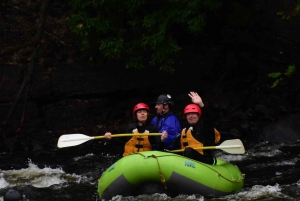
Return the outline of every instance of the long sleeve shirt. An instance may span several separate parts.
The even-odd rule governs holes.
[[[151,124],[157,128],[160,133],[161,133],[164,131],[166,131],[168,133],[168,137],[165,139],[164,144],[164,148],[170,150],[176,149],[175,139],[181,132],[181,128],[180,123],[178,119],[173,113],[169,112],[162,115],[159,115],[153,118],[153,119],[151,122]]]

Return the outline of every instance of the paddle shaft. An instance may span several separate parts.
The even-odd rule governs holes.
[[[233,145],[231,146],[211,146],[201,147],[193,148],[193,149],[198,150],[202,150],[217,149],[226,149],[237,148],[241,148],[241,146],[239,145]],[[181,149],[177,150],[172,150],[168,152],[182,152],[186,149]]]
[[[136,135],[141,136],[158,136],[162,134],[159,133],[151,133],[147,134],[112,134],[111,137],[121,137],[132,136]],[[94,136],[94,139],[102,139],[106,137],[103,136]]]
[[[74,146],[76,146],[90,140],[97,139],[103,139],[105,138],[104,134],[103,136],[89,136],[81,134],[69,134],[67,135],[63,135],[59,138],[57,146],[60,148]],[[235,154],[243,154],[246,152],[242,143],[239,139],[236,139],[232,140],[227,140],[223,142],[220,146],[210,146],[193,148],[198,150],[211,149],[221,149],[226,152],[228,153]],[[158,133],[137,134],[129,133],[131,134],[117,134],[111,135],[112,138],[115,137],[138,136],[159,136],[162,134]],[[178,150],[173,150],[169,152],[183,152],[184,150],[185,149],[180,149]]]
[[[59,140],[58,141],[57,146],[60,148],[74,146],[78,145],[90,140],[97,139],[105,139],[105,136],[88,136],[83,134],[79,134],[69,134],[60,136]],[[132,133],[128,134],[117,134],[111,135],[112,139],[114,137],[119,137],[134,136],[159,136],[162,134],[158,133],[139,134],[135,134]]]

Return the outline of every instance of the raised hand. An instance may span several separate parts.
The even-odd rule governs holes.
[[[197,92],[191,92],[188,94],[191,98],[191,101],[196,104],[197,104],[201,107],[205,107],[204,106],[203,102],[201,98],[198,94]]]

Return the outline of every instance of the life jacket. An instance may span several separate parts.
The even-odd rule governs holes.
[[[196,140],[193,136],[191,132],[193,129],[193,127],[190,127],[186,132],[186,128],[185,128],[182,130],[180,143],[181,145],[181,149],[185,149],[186,147],[190,147],[194,148],[199,147],[203,147],[203,143],[200,142]],[[221,137],[220,132],[215,128],[214,127],[215,139],[215,144],[216,144],[220,141]],[[203,150],[196,150],[203,155]]]
[[[137,135],[133,135],[131,139],[125,144],[123,156],[126,156],[132,153],[140,152],[145,151],[151,151],[152,149],[151,143],[150,142],[148,138],[148,136],[140,136],[138,135],[139,133],[137,129],[135,129],[134,128],[133,133]],[[142,134],[146,134],[150,132],[148,130],[144,130],[146,131]]]
[[[221,139],[221,135],[219,131],[215,128],[214,127],[215,139],[215,144],[219,143],[220,139]]]
[[[193,127],[190,127],[186,132],[186,128],[183,129],[181,135],[180,143],[181,145],[181,149],[185,149],[187,147],[195,148],[198,147],[203,147],[203,143],[202,143],[198,141],[193,137],[191,132],[193,129]],[[204,155],[203,150],[195,150],[197,151],[201,154]]]

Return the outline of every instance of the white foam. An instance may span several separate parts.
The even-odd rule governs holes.
[[[72,181],[76,182],[80,182],[81,178],[81,177],[74,174],[70,175],[71,174],[67,174],[60,168],[55,168],[53,169],[49,167],[40,168],[29,160],[28,167],[23,169],[2,171],[0,175],[0,188],[4,188],[9,187],[27,185],[31,185],[37,188],[45,188],[56,184],[60,184]]]
[[[7,187],[9,185],[3,177],[3,173],[0,173],[0,189]]]
[[[226,198],[232,200],[230,201],[249,200],[258,200],[267,198],[271,197],[276,198],[284,198],[289,199],[289,197],[281,193],[281,188],[279,184],[277,184],[273,186],[269,185],[265,186],[260,185],[256,185],[249,189],[244,189],[238,193],[226,196]]]
[[[87,155],[83,156],[76,157],[72,160],[77,161],[78,161],[85,158],[89,158],[94,156],[94,154],[92,153],[88,153],[90,154],[85,154]]]

